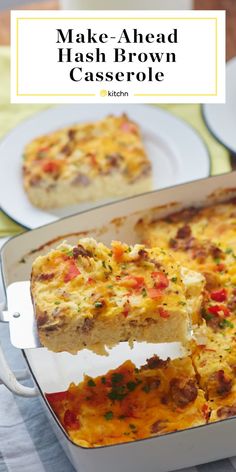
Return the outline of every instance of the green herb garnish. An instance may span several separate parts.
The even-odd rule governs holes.
[[[134,381],[129,381],[126,385],[128,390],[130,391],[134,391],[137,386],[137,383],[133,382]]]
[[[132,424],[129,424],[129,428],[132,430],[136,430],[136,425]]]
[[[91,387],[95,387],[96,385],[96,384],[93,379],[89,379],[87,383],[88,386]]]
[[[122,375],[124,374],[118,373],[113,373],[111,379],[113,384],[116,384],[121,382],[122,381],[124,376]]]
[[[108,394],[108,398],[112,400],[123,400],[127,394],[125,387],[126,386],[120,386],[116,388],[115,388],[110,392]]]
[[[109,411],[104,414],[104,418],[107,420],[111,420],[113,417],[113,412],[111,411]]]
[[[223,329],[227,327],[233,328],[234,326],[234,324],[229,321],[230,320],[224,319],[219,322],[219,327]]]
[[[145,287],[143,287],[141,292],[143,297],[146,297],[147,295],[147,291]]]
[[[213,259],[215,260],[214,261],[217,265],[221,263],[221,259],[218,257]]]
[[[171,280],[174,284],[175,283],[177,282],[177,277],[172,277]]]
[[[95,308],[102,308],[103,307],[103,303],[99,301],[96,301],[94,304]]]

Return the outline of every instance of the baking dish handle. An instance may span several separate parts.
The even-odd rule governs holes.
[[[18,382],[15,375],[10,368],[7,362],[1,347],[1,344],[0,346],[0,377],[1,383],[2,383],[13,393],[20,396],[27,397],[34,397],[38,395],[39,393],[38,389],[35,387],[29,387],[25,386]]]

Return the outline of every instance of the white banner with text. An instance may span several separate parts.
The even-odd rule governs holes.
[[[225,11],[219,11],[25,11],[11,11],[11,103],[166,103],[223,103],[225,99]]]

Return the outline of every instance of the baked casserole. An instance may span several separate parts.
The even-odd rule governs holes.
[[[156,219],[150,214],[139,222],[138,227],[140,242],[151,248],[158,246],[164,251],[168,251],[178,264],[203,275],[205,282],[201,300],[200,317],[194,319],[194,335],[191,341],[191,354],[183,359],[169,360],[160,360],[155,356],[147,361],[147,365],[138,368],[129,361],[119,367],[96,378],[86,376],[80,385],[71,384],[67,391],[47,395],[47,399],[70,437],[77,445],[98,446],[130,441],[216,421],[236,415],[236,198],[229,201],[204,208],[188,208],[162,219]]]

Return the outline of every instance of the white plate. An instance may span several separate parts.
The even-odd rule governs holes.
[[[207,126],[216,139],[231,151],[231,152],[236,153],[236,57],[235,57],[229,61],[226,66],[226,104],[204,104],[202,108],[205,121]]]
[[[31,205],[22,187],[22,177],[21,170],[23,149],[25,145],[35,137],[73,123],[97,120],[104,117],[108,114],[119,114],[124,112],[140,125],[146,150],[153,166],[154,182],[153,189],[162,188],[208,176],[210,164],[207,148],[195,130],[186,123],[163,110],[153,106],[121,105],[112,105],[65,105],[51,108],[37,114],[23,122],[10,132],[0,144],[0,200],[3,211],[16,221],[26,227],[31,229],[48,223],[57,219],[98,205],[106,201],[85,204],[81,204],[71,207],[58,210],[43,211]]]

